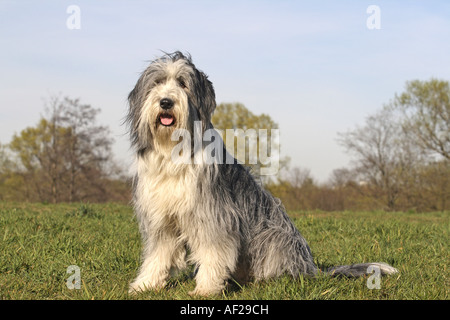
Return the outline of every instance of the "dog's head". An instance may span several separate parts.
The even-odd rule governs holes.
[[[153,61],[141,75],[135,87],[128,96],[129,110],[127,120],[129,126],[132,142],[138,153],[142,153],[156,149],[169,151],[176,143],[170,140],[174,129],[185,129],[192,133],[194,121],[201,121],[203,130],[211,127],[211,116],[216,106],[214,89],[212,84],[204,73],[196,69],[189,55],[185,56],[179,51],[163,56]]]

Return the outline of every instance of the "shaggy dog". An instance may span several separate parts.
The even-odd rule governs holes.
[[[216,106],[214,88],[206,75],[195,67],[190,57],[176,51],[154,60],[141,75],[135,87],[129,95],[129,111],[127,120],[136,157],[135,163],[136,171],[133,181],[133,203],[143,240],[142,264],[137,277],[130,285],[130,292],[163,288],[170,275],[185,268],[189,262],[197,267],[195,290],[189,294],[198,295],[208,295],[220,293],[231,278],[239,282],[277,277],[285,273],[297,278],[300,274],[313,276],[319,271],[306,241],[292,223],[280,201],[261,187],[247,169],[236,161],[224,164],[220,157],[207,161],[192,161],[209,146],[205,141],[196,146],[185,134],[180,144],[178,131],[187,132],[192,136],[212,129],[211,116]],[[398,270],[383,263],[367,263],[328,269],[326,273],[356,276],[366,274],[369,267],[379,268],[381,274],[391,274]],[[175,161],[174,149],[181,144],[183,161]]]

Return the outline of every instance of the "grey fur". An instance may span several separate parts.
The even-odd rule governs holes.
[[[315,264],[308,244],[289,218],[281,202],[261,187],[246,168],[236,161],[232,164],[202,164],[174,165],[164,147],[174,145],[168,138],[175,128],[186,128],[192,133],[194,120],[202,120],[203,130],[212,128],[211,117],[216,105],[213,86],[204,73],[196,69],[190,57],[178,52],[165,55],[153,62],[142,74],[129,97],[130,110],[127,117],[132,144],[136,152],[136,173],[133,184],[134,205],[144,243],[142,266],[137,277],[130,287],[130,292],[163,288],[171,273],[184,268],[187,262],[196,264],[198,268],[196,279],[197,285],[192,294],[207,295],[220,292],[230,278],[243,282],[275,277],[286,274],[296,277],[303,275],[314,276],[319,270]],[[168,94],[175,101],[174,116],[178,120],[173,128],[160,126],[157,120],[159,113],[157,102]],[[358,276],[366,273],[369,263],[350,266],[342,266],[328,269],[330,275]],[[393,273],[397,270],[384,264],[377,263],[383,273]],[[186,258],[186,247],[190,252],[190,256]]]

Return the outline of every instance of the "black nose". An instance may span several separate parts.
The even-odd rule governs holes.
[[[174,103],[173,100],[172,100],[168,98],[164,98],[160,100],[160,107],[166,110],[167,110],[173,107]]]

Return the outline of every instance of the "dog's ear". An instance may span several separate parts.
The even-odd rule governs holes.
[[[143,72],[142,72],[135,86],[128,96],[129,107],[135,109],[140,109],[147,95],[146,88],[145,90],[146,85],[146,81],[149,77],[150,79],[151,72],[149,71],[150,67],[149,67]]]
[[[131,111],[131,109],[135,109],[136,108],[138,104],[138,101],[139,91],[137,83],[136,85],[130,93],[129,92],[128,98],[128,102],[130,110],[128,111]]]
[[[208,80],[207,76],[205,75],[204,74],[205,80],[205,86],[206,90],[205,99],[205,105],[210,117],[211,117],[213,113],[216,108],[216,101],[214,88],[212,82]]]
[[[145,80],[146,76],[145,71],[140,77],[137,82],[134,88],[128,96],[128,101],[129,107],[128,114],[126,120],[128,124],[132,144],[137,150],[139,155],[140,154],[146,151],[144,150],[152,149],[151,142],[152,144],[151,134],[150,130],[146,130],[144,138],[140,136],[145,133],[139,131],[139,127],[140,125],[142,108],[147,94],[145,88]]]
[[[196,77],[198,82],[196,86],[196,92],[198,111],[200,115],[201,119],[204,123],[204,126],[209,126],[211,121],[211,117],[216,107],[215,92],[211,81],[209,81],[207,75],[200,71],[197,71]]]

